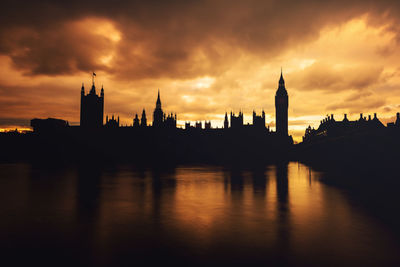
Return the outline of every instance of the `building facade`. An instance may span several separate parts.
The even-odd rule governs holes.
[[[177,115],[172,113],[168,114],[168,115],[162,110],[162,106],[160,96],[160,92],[158,89],[158,94],[156,104],[156,106],[153,113],[153,122],[152,126],[158,128],[176,128],[177,123]]]
[[[96,95],[96,89],[93,81],[92,87],[89,93],[85,96],[85,89],[83,83],[81,90],[81,100],[80,121],[80,125],[82,128],[91,129],[101,128],[103,126],[104,106],[104,90],[102,86],[101,90],[100,95]]]
[[[243,113],[240,111],[238,115],[239,116],[235,116],[235,115],[232,111],[230,115],[231,128],[234,129],[242,128],[243,126]]]
[[[263,109],[261,116],[257,115],[255,111],[253,111],[253,126],[260,129],[264,129],[265,127],[265,113]]]

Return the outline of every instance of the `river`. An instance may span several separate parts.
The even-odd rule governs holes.
[[[395,265],[400,263],[400,241],[397,235],[371,212],[357,202],[356,196],[345,190],[321,182],[321,177],[325,174],[300,163],[293,162],[286,164],[249,169],[212,166],[179,166],[167,169],[140,169],[127,165],[99,166],[40,166],[26,163],[0,164],[0,246],[3,262],[9,261],[16,265],[39,262],[43,265],[61,266],[94,265],[98,266],[137,265],[180,263],[206,265],[270,264],[275,265]]]

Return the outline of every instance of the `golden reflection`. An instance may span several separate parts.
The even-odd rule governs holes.
[[[85,252],[90,248],[89,257],[94,255],[101,262],[114,262],[124,255],[135,260],[146,252],[145,259],[158,255],[180,258],[188,256],[198,259],[221,259],[234,262],[238,259],[280,262],[282,259],[305,263],[309,261],[318,265],[328,262],[338,266],[343,259],[355,265],[366,262],[376,265],[383,260],[388,262],[397,257],[398,243],[393,236],[393,231],[387,229],[357,205],[351,197],[337,188],[319,182],[327,173],[319,173],[302,164],[290,163],[254,169],[226,168],[208,166],[180,167],[167,170],[138,170],[128,166],[105,166],[101,168],[88,165],[68,168],[54,166],[53,170],[22,164],[3,164],[0,169],[3,195],[7,201],[3,203],[4,221],[1,228],[4,233],[20,233],[21,240],[43,233],[49,237],[69,243],[73,239],[78,248]]]
[[[212,231],[215,226],[221,224],[226,220],[225,216],[225,212],[229,207],[229,195],[225,194],[222,171],[221,170],[211,171],[204,171],[194,168],[183,168],[178,170],[177,175],[177,184],[175,201],[174,214],[175,219],[179,222],[179,228],[189,233],[199,240],[206,240],[212,238]]]
[[[321,174],[300,163],[290,163],[255,169],[227,168],[206,166],[190,167],[180,167],[170,170],[153,170],[139,171],[121,167],[104,171],[100,176],[86,184],[81,177],[77,187],[82,187],[90,194],[77,202],[88,201],[89,205],[78,203],[80,207],[87,207],[80,214],[87,213],[94,218],[90,233],[94,235],[94,242],[107,247],[117,238],[124,239],[126,235],[133,235],[132,239],[123,242],[143,242],[151,247],[159,240],[167,240],[193,249],[194,253],[212,253],[223,247],[250,249],[247,253],[258,255],[264,255],[262,251],[268,251],[274,255],[306,255],[311,251],[317,250],[320,255],[334,251],[336,256],[345,258],[348,253],[360,253],[359,240],[368,229],[378,232],[371,223],[364,225],[364,215],[354,209],[337,189],[323,184],[319,181]],[[350,239],[356,242],[345,242]],[[97,203],[93,207],[90,203]]]
[[[323,192],[319,182],[312,182],[318,178],[318,174],[301,164],[291,163],[287,166],[271,166],[265,170],[261,176],[254,175],[254,171],[228,170],[215,169],[204,171],[194,168],[181,168],[177,170],[175,197],[168,199],[172,208],[168,214],[175,221],[179,231],[189,234],[194,240],[210,243],[217,233],[225,232],[223,228],[236,229],[237,233],[246,232],[249,237],[260,235],[253,240],[261,242],[263,236],[271,242],[271,240],[282,242],[282,235],[284,231],[287,241],[292,244],[305,242],[310,245],[314,236],[322,234],[330,225],[330,221],[335,222],[338,228],[345,227],[348,232],[347,218],[350,214],[343,204],[343,200],[336,193],[331,196],[329,192]],[[263,225],[266,227],[265,231],[258,232]],[[317,229],[313,228],[316,224],[323,225]],[[261,183],[259,179],[265,179]]]

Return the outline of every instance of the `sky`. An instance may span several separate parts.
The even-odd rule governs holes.
[[[332,113],[340,121],[347,112],[349,119],[357,119],[360,112],[367,116],[374,113],[385,123],[392,121],[400,110],[400,1],[328,1],[239,1],[231,0],[189,1],[104,1],[33,1],[3,0],[0,4],[2,12],[0,19],[0,129],[28,128],[31,119],[52,117],[68,120],[71,125],[79,125],[80,90],[83,82],[87,92],[91,85],[91,73],[96,72],[96,88],[105,87],[105,115],[118,115],[122,124],[130,125],[135,115],[145,108],[150,122],[159,88],[164,111],[178,114],[178,124],[183,126],[185,121],[211,121],[214,127],[222,127],[225,112],[243,110],[245,123],[251,123],[253,109],[258,113],[265,110],[267,123],[273,130],[275,126],[274,98],[282,68],[289,97],[289,133],[299,142],[307,126],[319,127],[319,120]]]

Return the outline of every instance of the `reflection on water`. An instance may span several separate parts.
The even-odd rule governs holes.
[[[361,264],[373,265],[399,263],[399,243],[391,233],[372,216],[352,205],[347,194],[319,182],[320,174],[301,164],[291,163],[248,170],[207,166],[179,167],[169,170],[135,169],[128,166],[100,167],[56,167],[49,169],[23,164],[12,164],[0,165],[0,216],[0,247],[7,259],[16,263],[40,261],[52,265],[90,264],[103,265],[166,262],[170,261],[179,262],[226,264],[253,263],[273,263],[282,265]]]

